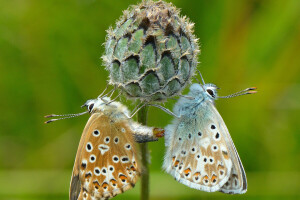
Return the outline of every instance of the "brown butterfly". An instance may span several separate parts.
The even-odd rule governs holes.
[[[142,142],[155,141],[158,137],[162,137],[164,133],[163,129],[147,127],[133,121],[129,116],[129,111],[125,106],[118,102],[111,102],[109,97],[105,97],[87,101],[83,106],[87,107],[88,111],[91,115],[83,131],[77,152],[70,185],[70,200],[97,199],[109,199],[133,187],[141,173],[141,166],[135,143],[135,142]],[[55,121],[56,119],[47,122]]]

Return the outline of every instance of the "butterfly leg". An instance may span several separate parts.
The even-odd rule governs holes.
[[[169,114],[177,118],[180,118],[180,116],[178,116],[168,109],[163,107],[164,106],[162,106],[155,104],[147,104],[147,105],[159,108],[168,114]]]

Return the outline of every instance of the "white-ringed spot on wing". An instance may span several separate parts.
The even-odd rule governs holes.
[[[214,137],[215,140],[218,141],[221,139],[220,134],[221,133],[217,132]]]
[[[224,170],[219,170],[220,177],[223,177],[225,173],[224,174]]]
[[[213,173],[211,180],[213,186],[214,185],[217,183],[217,176]]]
[[[109,146],[108,145],[100,144],[98,147],[99,151],[100,149],[101,155],[102,155],[109,150]]]
[[[192,146],[194,147],[191,147],[191,152],[192,154],[196,153],[196,147]]]
[[[216,129],[216,126],[213,124],[211,124],[210,127],[212,130]]]
[[[206,185],[210,184],[209,183],[209,179],[207,175],[206,174],[203,178],[203,183]]]
[[[94,169],[94,173],[96,176],[100,176],[101,172],[99,168],[100,167],[95,167]]]
[[[182,149],[181,154],[183,157],[186,156],[186,152],[187,151],[183,150]]]
[[[103,167],[101,171],[102,174],[105,175],[107,174],[107,168],[105,167]]]
[[[199,183],[201,179],[200,178],[201,173],[200,172],[196,172],[195,174],[194,172],[193,178],[194,182],[198,183],[198,181]]]
[[[94,181],[93,182],[94,186],[97,191],[100,187],[100,185],[98,181],[96,180]]]
[[[218,147],[215,143],[214,146],[213,144],[211,148],[212,150],[214,152],[218,151]]]
[[[116,136],[114,139],[114,143],[117,144],[118,144],[119,140],[119,137]]]
[[[103,182],[102,187],[104,190],[105,192],[108,188],[108,183],[107,182]]]
[[[128,182],[127,181],[127,176],[123,175],[125,174],[120,173],[119,175],[119,179],[120,178],[122,183]]]
[[[131,144],[127,143],[124,145],[124,146],[126,150],[130,150],[131,148]]]
[[[204,136],[203,135],[201,131],[200,131],[196,134],[200,137]]]
[[[110,137],[108,136],[104,138],[104,141],[107,145],[110,141]]]
[[[115,179],[111,179],[110,182],[110,184],[114,187],[118,186],[117,185],[117,181]]]
[[[129,161],[130,161],[128,156],[122,156],[121,159],[121,163],[129,163]]]
[[[213,157],[209,157],[208,160],[210,164],[213,164],[214,162],[214,158]]]
[[[96,130],[93,131],[93,136],[98,137],[100,135],[100,131],[96,129]]]
[[[203,161],[205,163],[207,163],[208,160],[206,156],[204,156]]]
[[[119,161],[119,157],[116,155],[115,154],[112,158],[112,160],[114,163],[118,163]]]
[[[132,172],[129,167],[126,167],[126,170],[130,178],[131,176],[132,178]]]
[[[178,169],[181,170],[184,168],[181,166],[183,166],[183,162],[180,162]]]
[[[90,162],[93,163],[96,161],[96,156],[93,154],[92,154],[89,159]]]
[[[86,160],[82,160],[81,165],[81,170],[85,170],[87,166],[87,161]]]
[[[125,133],[125,128],[121,128],[121,132]]]
[[[188,168],[184,170],[184,174],[186,178],[189,178],[191,174],[191,170],[192,169]]]
[[[90,143],[92,142],[88,142],[86,146],[86,150],[87,152],[91,152],[93,148],[92,144]]]
[[[114,172],[114,168],[111,164],[110,166],[109,164],[108,169],[110,172]]]
[[[195,156],[196,160],[200,160],[201,156],[200,154],[196,154]]]

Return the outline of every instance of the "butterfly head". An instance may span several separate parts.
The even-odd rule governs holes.
[[[91,113],[92,113],[98,110],[99,111],[107,110],[107,108],[111,107],[115,107],[113,103],[114,102],[110,102],[110,98],[109,97],[105,97],[103,98],[91,99],[87,101],[83,106],[82,104],[82,107],[86,107],[86,108],[90,114]]]
[[[124,113],[125,115],[129,115],[129,112],[127,108],[120,103],[115,101],[110,101],[112,100],[108,97],[104,97],[102,98],[92,99],[87,101],[82,107],[86,107],[89,113],[102,112],[107,112],[109,113],[117,111],[118,112]]]
[[[206,97],[207,95],[210,99],[214,100],[218,98],[218,96],[217,89],[221,89],[220,88],[213,84],[209,83],[208,84],[204,84],[203,87],[203,88],[205,91]]]
[[[215,85],[210,83],[206,84],[201,85],[203,84],[194,83],[190,88],[191,95],[194,97],[197,97],[202,98],[203,93],[205,97],[211,100],[216,100],[218,97],[217,89],[220,89]]]

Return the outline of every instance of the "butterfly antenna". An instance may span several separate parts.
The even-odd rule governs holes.
[[[89,112],[87,111],[84,112],[75,114],[69,114],[59,115],[53,114],[45,116],[45,118],[58,117],[62,117],[60,118],[52,119],[45,122],[47,124],[51,122],[61,120],[75,117],[83,115]]]
[[[109,86],[108,82],[104,90],[97,98],[101,98],[101,97],[105,92],[108,88],[108,84]]]
[[[220,96],[217,98],[230,98],[244,95],[257,93],[256,89],[258,88],[255,87],[250,87],[252,88],[248,88],[238,92],[225,96]]]
[[[203,85],[205,85],[205,82],[200,71],[197,69],[196,69],[201,78]]]
[[[196,79],[197,82],[201,85],[201,84],[200,80],[196,77],[194,77],[192,78]]]
[[[168,109],[162,106],[155,104],[149,104],[147,105],[159,108],[168,114],[169,114],[177,118],[181,118]]]

